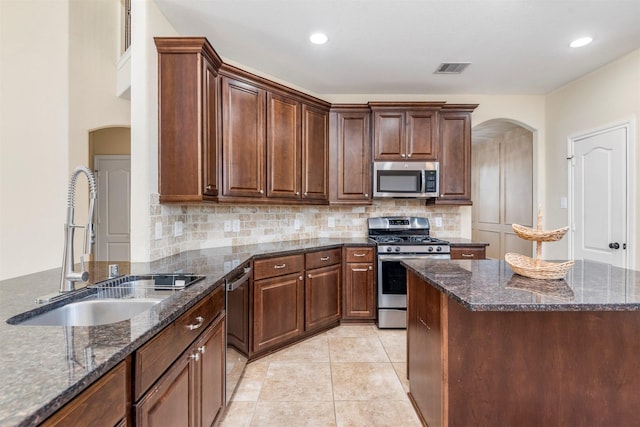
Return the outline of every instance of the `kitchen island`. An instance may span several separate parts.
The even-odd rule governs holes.
[[[617,268],[601,263],[577,261],[565,280],[549,281],[530,279],[515,275],[506,263],[496,260],[450,261],[408,260],[402,263],[408,268],[408,373],[410,384],[410,397],[424,423],[430,427],[445,426],[625,426],[640,425],[640,272]]]

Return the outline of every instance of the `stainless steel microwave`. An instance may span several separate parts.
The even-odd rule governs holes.
[[[374,162],[373,167],[373,198],[431,198],[438,197],[439,193],[439,162],[395,162]]]

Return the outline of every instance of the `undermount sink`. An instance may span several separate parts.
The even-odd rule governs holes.
[[[25,319],[14,324],[23,325],[60,326],[94,326],[114,323],[130,319],[135,316],[149,309],[160,302],[162,299],[137,298],[139,299],[92,299],[73,302],[51,310],[39,315]]]

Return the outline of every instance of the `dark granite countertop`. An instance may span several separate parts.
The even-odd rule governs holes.
[[[473,247],[485,247],[490,245],[485,242],[474,241],[469,239],[456,237],[440,237],[441,239],[449,242],[452,247],[458,246]]]
[[[576,261],[564,280],[539,280],[516,275],[504,261],[494,260],[407,260],[402,263],[421,278],[471,311],[640,311],[640,272],[613,267],[607,264],[588,261]]]
[[[221,284],[234,269],[254,257],[300,253],[314,249],[325,249],[344,246],[371,246],[366,238],[357,239],[315,239],[269,243],[189,251],[149,263],[120,263],[120,274],[187,273],[205,275],[205,279],[181,291],[176,292],[149,310],[129,320],[113,324],[87,327],[19,326],[6,324],[6,319],[39,306],[34,302],[35,298],[57,291],[60,278],[60,268],[0,281],[0,426],[30,426],[38,424],[108,371]],[[107,262],[88,263],[91,284],[107,279]]]

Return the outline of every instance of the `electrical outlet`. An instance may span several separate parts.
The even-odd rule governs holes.
[[[563,209],[567,209],[568,207],[568,202],[567,197],[561,197],[560,202],[560,208]]]
[[[240,262],[240,260],[239,259],[236,259],[232,260],[232,268],[235,268],[239,266]]]
[[[183,234],[183,222],[181,221],[176,221],[174,224],[174,236],[177,237],[182,236]]]
[[[228,272],[231,271],[232,267],[232,265],[231,261],[225,261],[223,264],[224,272]]]
[[[299,219],[295,219],[294,222],[294,228],[295,230],[299,230],[301,228],[301,224]]]
[[[435,217],[435,226],[438,227],[442,227],[443,225],[442,221],[442,217]]]
[[[155,225],[155,239],[158,240],[162,238],[162,223],[160,222],[156,222]]]
[[[328,227],[333,228],[335,227],[335,218],[333,217],[328,217]]]
[[[224,221],[224,231],[226,232],[230,232],[231,230],[231,221],[227,220],[228,221]]]
[[[233,232],[239,232],[240,230],[240,223],[239,219],[234,219],[233,222],[232,226]]]

